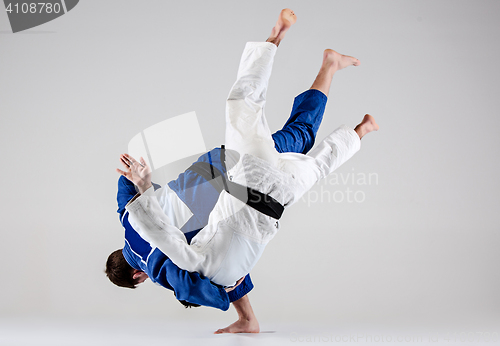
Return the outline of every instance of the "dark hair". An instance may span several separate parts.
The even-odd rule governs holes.
[[[133,280],[134,268],[130,266],[123,256],[122,249],[118,249],[110,254],[107,260],[105,272],[110,281],[116,285],[122,287],[130,288],[135,289],[138,283],[139,279]],[[196,307],[200,307],[201,305],[178,300],[186,308]]]
[[[125,259],[122,252],[122,249],[118,249],[110,254],[107,260],[105,272],[110,281],[116,285],[122,287],[130,288],[134,289],[138,283],[139,279],[133,279],[134,272],[134,268],[131,267]]]
[[[190,303],[186,301],[179,300],[179,302],[183,305],[184,305],[185,308],[199,307],[202,306],[197,304],[191,303]]]

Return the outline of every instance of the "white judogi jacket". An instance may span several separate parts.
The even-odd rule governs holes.
[[[343,125],[332,133],[307,155],[292,153],[277,153],[263,113],[266,91],[276,47],[270,43],[247,43],[241,60],[237,79],[228,97],[226,111],[226,147],[241,154],[238,163],[228,171],[228,179],[269,195],[286,207],[294,203],[318,181],[328,175],[354,155],[360,149],[360,140],[355,131]],[[163,211],[159,201],[167,201],[168,190],[163,188],[156,191],[152,187],[142,195],[135,196],[126,207],[130,214],[129,220],[140,235],[163,252],[181,269],[198,272],[218,284],[225,286],[234,285],[237,280],[249,273],[260,257],[266,245],[275,235],[279,227],[277,220],[261,213],[227,193],[222,191],[205,227],[194,237],[189,246],[183,233]]]

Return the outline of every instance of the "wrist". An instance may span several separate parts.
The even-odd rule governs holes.
[[[142,194],[151,187],[153,186],[151,182],[145,182],[139,185],[137,185],[138,189],[140,194]]]

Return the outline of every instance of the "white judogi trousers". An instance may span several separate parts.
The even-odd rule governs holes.
[[[239,153],[239,160],[228,172],[229,179],[269,195],[286,207],[294,203],[318,181],[328,175],[354,155],[360,149],[360,140],[355,131],[344,125],[335,130],[307,155],[292,153],[278,153],[275,149],[273,140],[264,113],[267,88],[277,47],[271,43],[250,42],[246,44],[240,63],[237,78],[228,96],[226,108],[226,147]],[[165,253],[179,268],[194,272],[198,272],[218,284],[225,286],[234,285],[237,280],[249,273],[260,257],[266,245],[278,231],[279,225],[276,220],[255,210],[226,192],[222,191],[205,227],[194,237],[189,246],[182,231],[175,227],[173,221],[162,211],[167,201],[168,190],[163,188],[155,191],[151,188],[142,195],[135,196],[126,207],[130,214],[129,220],[136,231],[145,239]]]

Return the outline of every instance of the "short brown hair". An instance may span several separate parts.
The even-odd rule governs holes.
[[[122,249],[118,249],[110,254],[107,260],[105,272],[110,281],[116,285],[122,287],[130,288],[134,289],[137,286],[139,279],[133,279],[134,272],[134,268],[130,266],[123,256]]]
[[[191,303],[190,303],[186,301],[179,300],[179,302],[186,308],[199,307],[202,305]]]
[[[118,249],[110,254],[107,260],[105,272],[110,281],[116,285],[122,287],[130,288],[135,289],[138,283],[139,279],[133,280],[134,268],[130,266],[123,256],[122,249]],[[186,308],[196,307],[200,307],[201,305],[178,300]]]

